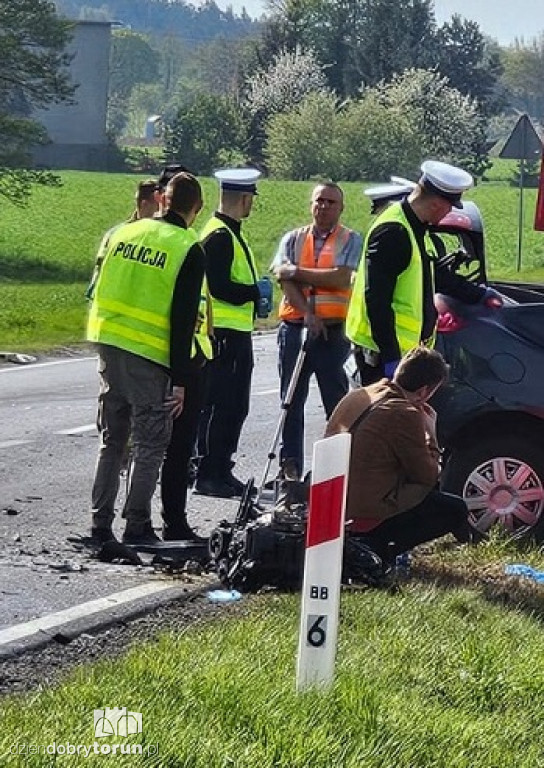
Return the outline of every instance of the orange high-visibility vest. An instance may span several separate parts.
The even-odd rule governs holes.
[[[338,258],[352,234],[351,230],[341,225],[337,225],[327,237],[317,260],[314,253],[314,237],[311,224],[296,231],[294,247],[294,263],[302,268],[335,268],[338,264]],[[312,303],[314,314],[319,318],[345,320],[351,292],[351,288],[341,289],[306,287],[303,292],[307,300]],[[279,310],[279,316],[282,320],[297,322],[303,319],[303,315],[287,301],[284,295],[281,302]]]

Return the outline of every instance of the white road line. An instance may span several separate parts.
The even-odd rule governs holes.
[[[72,428],[56,431],[55,434],[60,435],[74,435],[91,431],[96,430],[96,425],[95,423],[89,424]]]
[[[109,609],[124,605],[137,599],[162,592],[173,587],[173,583],[156,581],[158,582],[147,582],[142,585],[118,592],[105,597],[83,603],[67,609],[27,622],[10,627],[0,631],[0,646],[18,640],[29,637],[43,631],[49,631],[69,622]]]
[[[17,446],[27,444],[33,442],[30,440],[10,440],[6,441],[0,442],[0,449],[5,448]]]
[[[258,391],[253,393],[253,396],[267,395],[274,394],[278,394],[279,392],[279,388],[273,388],[275,389],[264,390]]]
[[[0,374],[19,372],[40,368],[60,365],[78,363],[91,361],[97,359],[95,355],[91,357],[88,357],[73,359],[54,361],[24,365],[22,365],[12,368],[0,368]]]

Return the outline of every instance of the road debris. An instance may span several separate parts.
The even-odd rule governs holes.
[[[27,354],[12,352],[0,351],[0,358],[8,362],[19,364],[28,364],[33,363],[37,361],[37,357]]]

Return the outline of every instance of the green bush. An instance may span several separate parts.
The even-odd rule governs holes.
[[[341,148],[338,156],[341,166],[338,170],[338,178],[349,180],[366,179],[388,179],[391,172],[411,176],[417,168],[421,157],[420,137],[414,133],[408,117],[402,109],[389,108],[380,103],[373,93],[367,93],[361,100],[349,103],[338,115],[337,120],[338,142]]]
[[[481,176],[489,166],[486,135],[486,122],[477,102],[449,85],[448,79],[435,72],[421,69],[411,69],[397,75],[389,82],[378,85],[372,91],[388,109],[394,109],[408,117],[414,134],[419,139],[420,159],[433,158],[459,165],[477,176]]]
[[[123,157],[125,169],[130,172],[136,173],[157,175],[164,164],[160,153],[150,152],[149,149],[140,147],[131,147],[127,146],[121,150]]]
[[[205,94],[198,94],[189,106],[180,108],[172,123],[166,127],[166,154],[170,158],[184,164],[196,174],[209,175],[221,165],[226,152],[243,154],[247,140],[245,126],[239,107],[231,99]]]
[[[265,150],[265,157],[271,174],[280,178],[307,179],[316,176],[339,178],[340,163],[338,157],[341,152],[337,131],[338,116],[336,98],[327,91],[308,95],[296,109],[288,113],[279,113],[270,119],[267,132],[268,138]]]

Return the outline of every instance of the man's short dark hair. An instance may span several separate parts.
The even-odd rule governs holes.
[[[422,346],[418,346],[407,353],[403,356],[396,371],[394,379],[397,384],[408,392],[414,392],[424,386],[435,387],[447,379],[449,374],[449,368],[443,357],[438,351]]]
[[[419,183],[415,186],[419,191],[419,197],[422,201],[435,200],[443,200],[444,198],[439,194],[435,191]]]
[[[240,200],[243,195],[252,194],[252,193],[239,190],[226,189],[222,187],[220,189],[220,198],[222,203],[229,205],[236,205]]]
[[[139,182],[136,193],[136,204],[138,205],[144,201],[152,199],[157,188],[157,181],[152,179],[147,179],[147,180]]]
[[[196,178],[191,173],[182,172],[175,175],[168,183],[165,194],[167,208],[171,209],[181,214],[187,214],[197,206],[202,204],[202,192],[200,184]]]
[[[344,194],[342,188],[336,182],[329,180],[321,180],[316,183],[313,189],[315,190],[319,186],[336,190],[340,193],[340,195],[343,202]]]
[[[162,192],[164,191],[172,178],[179,173],[183,172],[188,173],[192,172],[185,166],[179,163],[175,164],[173,163],[164,166],[159,176],[157,183],[157,189]]]

